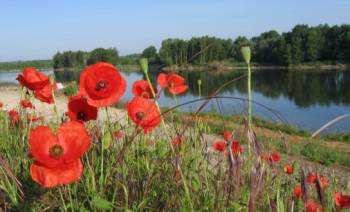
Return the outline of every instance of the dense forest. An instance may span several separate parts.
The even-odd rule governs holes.
[[[53,59],[53,64],[54,68],[61,68],[82,67],[100,61],[110,62],[116,65],[124,65],[137,64],[137,59],[142,56],[148,58],[151,64],[175,65],[192,64],[206,64],[212,62],[223,61],[238,62],[242,61],[240,50],[241,45],[248,45],[251,47],[254,60],[253,61],[260,64],[285,65],[291,65],[316,62],[339,63],[350,63],[350,25],[332,26],[324,25],[320,25],[313,27],[306,25],[296,25],[292,30],[281,34],[273,30],[263,33],[258,36],[249,39],[243,36],[239,36],[234,40],[206,36],[200,37],[194,37],[189,40],[177,39],[169,38],[162,41],[159,51],[153,46],[146,48],[141,54],[137,54],[120,57],[116,48],[97,48],[90,52],[74,51],[58,52]]]
[[[307,25],[296,25],[290,32],[286,32],[281,34],[274,30],[266,32],[250,39],[241,36],[236,38],[235,40],[218,38],[206,36],[197,38],[193,38],[189,40],[175,39],[167,39],[162,42],[159,52],[159,57],[161,61],[167,65],[179,65],[188,63],[203,64],[214,61],[230,60],[237,61],[241,61],[239,48],[243,45],[247,45],[251,46],[254,62],[266,64],[272,64],[289,65],[313,62],[350,62],[350,25],[333,26],[321,25],[314,27],[310,27]]]

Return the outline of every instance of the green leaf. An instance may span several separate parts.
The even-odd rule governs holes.
[[[111,202],[110,202],[107,200],[100,197],[95,197],[92,201],[92,202],[95,207],[99,209],[108,210],[112,208],[112,206]]]

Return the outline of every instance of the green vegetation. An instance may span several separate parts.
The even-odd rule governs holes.
[[[350,62],[350,54],[349,50],[350,42],[350,25],[333,26],[323,25],[312,27],[306,25],[296,25],[290,32],[286,32],[281,34],[273,30],[265,32],[258,36],[249,39],[243,36],[239,36],[234,40],[206,36],[200,37],[194,37],[189,40],[177,39],[170,38],[163,40],[158,53],[154,46],[150,46],[143,50],[142,54],[136,54],[120,57],[116,48],[97,48],[90,52],[76,51],[57,52],[53,59],[53,64],[54,68],[68,68],[81,67],[101,61],[108,62],[118,66],[125,65],[136,65],[139,58],[144,57],[150,61],[150,64],[162,64],[168,66],[189,66],[213,64],[214,67],[206,67],[209,69],[221,68],[217,66],[242,67],[243,58],[240,53],[240,47],[244,45],[249,45],[252,50],[252,57],[255,59],[251,65],[264,66],[289,66],[300,68],[309,66],[316,67],[323,64],[332,65],[346,64]]]
[[[20,70],[27,67],[42,68],[51,68],[52,66],[52,61],[50,60],[32,60],[30,61],[24,61],[6,62],[0,62],[0,71],[2,70],[7,71],[16,70]]]
[[[350,62],[350,54],[349,50],[350,42],[350,25],[333,26],[321,25],[314,27],[310,27],[307,25],[297,25],[289,32],[280,34],[273,30],[265,32],[258,36],[250,39],[240,36],[233,41],[230,39],[223,39],[205,36],[188,40],[174,39],[167,39],[163,41],[159,53],[161,61],[167,65],[200,64],[204,64],[215,61],[220,61],[232,58],[236,61],[244,61],[239,52],[241,45],[250,45],[252,49],[252,56],[255,62],[262,64],[287,65],[291,65],[314,62],[339,62],[346,63]]]
[[[59,52],[56,53],[53,58],[53,67],[56,69],[65,69],[78,70],[83,68],[88,65],[93,64],[97,62],[108,62],[113,64],[119,67],[122,66],[133,65],[137,65],[137,60],[140,54],[135,54],[124,56],[119,56],[118,50],[115,48],[110,48],[106,49],[102,48],[97,48],[90,52],[78,51],[66,51],[61,53]]]

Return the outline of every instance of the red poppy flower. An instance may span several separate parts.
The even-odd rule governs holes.
[[[240,145],[238,141],[232,141],[231,146],[232,153],[235,155],[241,154],[243,151],[243,149]]]
[[[124,132],[121,130],[117,130],[114,134],[114,139],[118,138],[122,138],[124,136]]]
[[[80,77],[80,93],[88,98],[87,101],[90,105],[97,107],[109,106],[115,104],[122,96],[125,92],[126,88],[126,82],[125,80],[114,66],[111,64],[103,62],[100,62],[95,64],[91,65],[84,69]]]
[[[281,158],[279,153],[278,152],[274,152],[274,154],[273,152],[269,158],[270,161],[272,162],[276,162],[280,161],[280,157]]]
[[[10,119],[10,123],[12,126],[18,123],[19,121],[19,113],[15,110],[12,110],[8,111],[8,112]]]
[[[58,130],[57,135],[53,134],[50,128],[46,126],[40,126],[34,129],[31,129],[30,134],[29,141],[30,147],[30,151],[36,161],[45,166],[51,168],[56,167],[60,165],[69,163],[75,161],[81,157],[88,149],[90,145],[90,139],[86,130],[83,124],[79,122],[74,121],[64,123],[60,126]]]
[[[0,103],[0,108],[2,108],[4,104],[1,102]]]
[[[225,141],[218,141],[214,143],[213,146],[214,150],[220,152],[224,152],[227,146]]]
[[[324,189],[327,188],[328,184],[328,181],[326,177],[325,176],[321,176],[319,177],[321,182],[322,186]]]
[[[307,176],[307,182],[311,184],[312,184],[316,183],[317,177],[315,174],[311,173]]]
[[[172,142],[172,145],[175,149],[180,147],[180,146],[182,142],[182,141],[181,137],[177,135]]]
[[[32,164],[30,169],[30,173],[33,180],[44,187],[48,188],[49,187],[54,187],[59,185],[68,184],[79,180],[82,174],[83,167],[80,159],[75,159],[75,160],[67,164],[62,164],[56,167],[50,168],[44,165],[37,161]]]
[[[72,120],[76,120],[85,122],[91,120],[96,120],[97,116],[97,108],[89,105],[86,98],[80,95],[78,95],[70,97],[68,105],[68,109],[67,116]]]
[[[155,98],[149,85],[147,81],[143,80],[137,80],[139,81],[135,81],[132,87],[132,92],[134,95],[135,96],[146,98]],[[156,86],[152,84],[153,90],[156,95],[158,91]]]
[[[343,195],[337,192],[334,193],[334,198],[335,204],[338,208],[343,209],[350,208],[350,196],[348,195]]]
[[[126,106],[128,110],[128,115],[132,120],[133,122],[144,129],[144,133],[146,134],[159,125],[161,120],[159,111],[157,107],[153,102],[148,99],[143,98],[139,97],[136,97],[126,104]]]
[[[305,209],[306,207],[306,212],[322,212],[322,208],[316,203],[312,200],[308,200],[304,203]]]
[[[31,90],[37,90],[42,89],[48,82],[49,84],[49,80],[48,76],[39,72],[34,68],[29,68],[31,67],[23,69],[22,75],[18,75],[16,79],[17,79],[22,86],[26,87]]]
[[[27,122],[35,122],[41,120],[41,117],[38,117],[34,115],[27,114]]]
[[[288,174],[293,174],[293,169],[291,165],[287,164],[286,166],[285,164],[284,171],[287,175]]]
[[[30,109],[34,108],[33,104],[29,101],[24,99],[23,101],[22,99],[20,103],[23,109],[30,108]]]
[[[301,185],[296,185],[294,189],[294,197],[297,199],[299,199],[302,194],[302,192]]]
[[[229,131],[224,131],[223,135],[225,140],[228,141],[230,141],[232,137],[232,133]]]
[[[57,84],[55,80],[53,85],[50,84],[50,81],[47,81],[44,87],[40,89],[35,90],[34,93],[35,98],[36,98],[43,102],[50,104],[54,103],[54,99],[52,93],[52,92],[57,90]]]
[[[166,74],[162,73],[158,75],[157,81],[160,87],[163,89],[167,88],[169,93],[174,94],[179,94],[183,93],[188,90],[188,86],[183,84],[185,83],[185,79],[182,77],[176,74]]]

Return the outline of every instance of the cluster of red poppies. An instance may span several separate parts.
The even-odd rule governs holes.
[[[320,177],[319,175],[314,173],[310,173],[307,177],[306,181],[312,188],[316,189],[316,185],[319,181],[323,191],[324,190],[328,187],[328,181],[326,177],[322,175]],[[350,196],[348,195],[343,195],[338,192],[334,192],[333,196],[334,200],[335,207],[338,209],[343,209],[350,208]],[[322,212],[322,207],[318,205],[315,201],[311,199],[307,199],[304,203],[305,209],[306,207],[307,212]],[[300,184],[299,184],[295,186],[294,191],[294,197],[297,201],[302,195],[302,188]]]
[[[70,118],[70,122],[62,123],[58,128],[57,133],[53,133],[51,129],[47,126],[39,126],[30,130],[29,142],[30,148],[30,155],[34,158],[34,162],[31,166],[30,172],[33,180],[45,187],[53,187],[58,185],[67,184],[79,180],[82,174],[83,167],[80,158],[89,149],[90,143],[90,138],[83,123],[88,121],[97,119],[98,112],[98,108],[111,106],[119,101],[126,91],[126,81],[115,67],[111,64],[103,62],[99,62],[84,69],[80,77],[79,91],[77,95],[70,97],[66,114]],[[158,107],[151,99],[155,99],[159,97],[157,87],[144,80],[139,80],[134,83],[132,87],[134,98],[126,104],[129,116],[133,122],[147,133],[159,125],[161,119]],[[21,74],[17,78],[21,85],[26,88],[28,92],[32,91],[35,98],[50,104],[54,103],[54,92],[58,89],[54,80],[50,81],[49,77],[33,68],[25,68]],[[163,89],[168,89],[168,92],[175,95],[185,92],[188,88],[183,78],[175,74],[160,74],[157,79],[159,86]],[[10,110],[9,115],[11,120],[11,124],[16,124],[20,120],[17,110]],[[29,100],[23,99],[20,103],[23,109],[34,109],[34,105]],[[114,137],[119,138],[125,134],[120,130],[115,132]],[[0,108],[4,105],[1,103]]]

